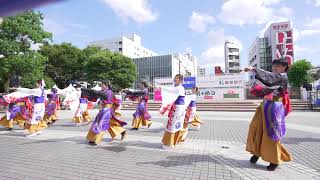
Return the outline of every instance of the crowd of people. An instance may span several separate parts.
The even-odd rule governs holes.
[[[42,130],[58,120],[59,98],[59,94],[63,93],[73,97],[73,100],[67,97],[63,103],[67,105],[77,101],[77,109],[73,118],[69,118],[77,124],[75,126],[86,125],[92,122],[87,134],[86,138],[90,144],[99,144],[105,135],[108,131],[112,140],[118,136],[123,140],[127,137],[126,121],[120,120],[121,116],[120,110],[121,104],[121,99],[117,98],[113,91],[110,81],[103,81],[101,87],[101,91],[83,88],[79,84],[71,91],[66,92],[64,91],[60,92],[54,88],[48,93],[45,89],[45,83],[42,79],[36,82],[36,88],[32,89],[22,88],[12,88],[12,93],[0,96],[0,104],[7,106],[6,114],[0,119],[0,124],[11,131],[15,123],[27,131],[27,136],[32,136],[40,134]],[[253,80],[251,86],[251,93],[259,97],[263,98],[263,102],[258,107],[250,124],[247,140],[246,150],[252,154],[250,161],[252,163],[256,163],[260,157],[271,164],[266,168],[271,171],[275,170],[280,163],[292,160],[292,157],[280,142],[286,131],[285,124],[285,118],[291,110],[290,101],[288,94],[288,79],[286,73],[289,67],[287,60],[281,58],[273,61],[272,72],[265,71],[258,68],[250,67],[245,68],[244,71],[252,73]],[[159,110],[160,114],[168,113],[168,119],[165,127],[165,131],[162,140],[162,149],[171,149],[175,148],[177,144],[186,141],[189,126],[200,128],[203,123],[200,119],[196,111],[196,95],[198,92],[198,87],[193,87],[191,95],[187,95],[183,86],[182,87],[183,77],[181,74],[177,74],[174,78],[172,87],[152,87],[161,88],[162,98],[162,104]],[[148,128],[152,126],[151,116],[148,111],[149,91],[150,86],[145,82],[141,82],[140,90],[126,89],[122,90],[126,97],[139,103],[138,104],[132,120],[132,130],[137,130],[144,126]],[[99,111],[93,121],[88,110],[88,105],[100,103]]]

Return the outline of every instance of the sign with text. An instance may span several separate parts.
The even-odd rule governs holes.
[[[196,77],[185,77],[182,86],[183,84],[183,87],[187,89],[191,89],[196,86]]]

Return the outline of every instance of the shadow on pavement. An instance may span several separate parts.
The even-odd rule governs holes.
[[[320,142],[320,138],[306,137],[287,137],[283,139],[282,142],[282,143],[287,144],[298,144],[302,143],[315,142]]]
[[[172,167],[187,166],[194,166],[197,164],[202,163],[207,164],[209,163],[218,164],[222,166],[229,166],[233,168],[240,168],[243,169],[244,167],[249,174],[252,169],[266,170],[266,166],[264,166],[260,164],[252,164],[247,160],[232,159],[219,155],[212,155],[206,154],[208,155],[194,154],[188,154],[186,155],[170,155],[164,160],[157,161],[141,162],[135,164],[140,165],[149,165],[147,164],[155,165],[168,168]]]

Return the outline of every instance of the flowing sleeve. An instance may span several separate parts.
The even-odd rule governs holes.
[[[22,88],[17,88],[16,92],[21,93],[21,94],[23,97],[30,96],[40,96],[42,95],[42,91],[38,88],[34,89]]]
[[[180,86],[176,87],[161,87],[161,91],[167,92],[168,93],[175,94],[179,95],[180,90],[179,87]]]
[[[255,68],[255,78],[259,80],[264,84],[267,86],[269,86],[282,85],[284,81],[284,77],[280,74],[277,74],[262,70],[257,68],[256,70]]]
[[[106,99],[108,98],[106,93],[101,91],[94,90],[92,89],[82,88],[81,91],[82,94],[80,95],[87,98],[91,101],[96,101],[98,99]]]
[[[126,96],[124,97],[131,99],[133,101],[135,101],[138,97],[145,96],[147,92],[144,90],[138,90],[130,89],[126,92]]]
[[[161,87],[161,92],[162,102],[161,106],[159,110],[160,113],[163,114],[170,108],[178,97],[179,95],[179,87]]]

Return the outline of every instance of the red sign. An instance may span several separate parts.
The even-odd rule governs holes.
[[[204,96],[204,99],[213,99],[213,96]]]
[[[288,23],[284,23],[282,24],[275,24],[273,25],[273,29],[277,31],[280,30],[287,30],[285,29],[289,28],[289,24]]]
[[[285,57],[288,61],[290,66],[293,62],[293,56],[294,58],[293,48],[293,41],[292,32],[291,30],[289,31],[281,31],[276,33],[276,58]]]

